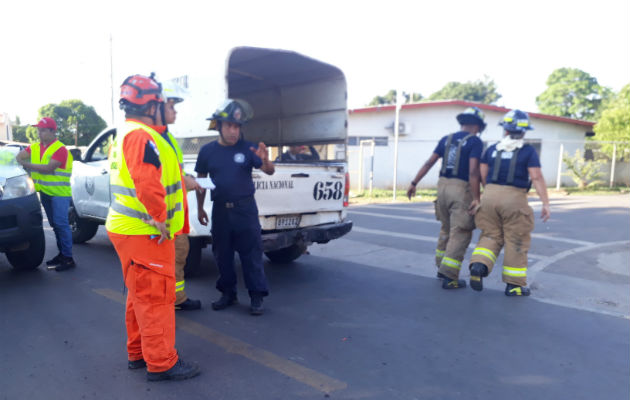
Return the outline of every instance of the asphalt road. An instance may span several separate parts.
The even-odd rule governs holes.
[[[216,271],[210,251],[204,251],[204,272],[186,280],[188,296],[202,299],[202,311],[177,313],[177,347],[182,358],[199,363],[203,374],[189,381],[148,383],[143,371],[128,371],[126,365],[122,281],[118,259],[102,228],[92,241],[74,247],[78,268],[61,274],[41,268],[29,273],[15,273],[2,256],[0,264],[0,399],[467,399],[628,399],[630,395],[630,196],[576,198],[572,197],[552,199],[552,220],[545,224],[537,223],[530,256],[531,298],[504,297],[499,268],[485,282],[484,292],[441,290],[433,262],[437,226],[430,203],[379,205],[351,207],[349,215],[356,225],[350,234],[329,244],[311,246],[310,253],[289,266],[265,264],[271,290],[263,317],[249,316],[247,292],[240,283],[240,305],[220,312],[211,311],[208,304],[219,296],[214,287]],[[56,254],[52,230],[47,230],[47,259]]]

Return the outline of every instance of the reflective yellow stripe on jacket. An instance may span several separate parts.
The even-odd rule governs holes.
[[[72,195],[70,181],[72,170],[73,157],[69,151],[68,152],[65,169],[61,168],[57,168],[53,172],[47,173],[37,172],[33,171],[31,176],[35,184],[35,189],[50,196],[69,197]],[[48,165],[55,152],[64,146],[59,140],[55,140],[46,150],[40,159],[40,143],[31,144],[31,163],[39,165]]]
[[[184,223],[183,200],[183,195],[180,170],[176,153],[166,140],[157,132],[146,125],[132,121],[125,121],[125,127],[116,138],[112,146],[112,151],[110,159],[110,188],[112,199],[106,222],[106,229],[110,232],[127,235],[148,235],[159,234],[158,229],[145,223],[141,220],[151,218],[143,204],[138,200],[134,184],[127,167],[123,153],[123,144],[125,136],[131,132],[140,129],[150,134],[157,147],[162,169],[161,182],[166,189],[167,223],[172,237],[183,228]]]

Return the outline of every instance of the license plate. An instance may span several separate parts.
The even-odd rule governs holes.
[[[276,229],[284,229],[297,228],[299,225],[301,219],[301,215],[291,215],[289,216],[281,216],[276,218]]]

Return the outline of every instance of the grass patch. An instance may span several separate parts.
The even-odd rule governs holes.
[[[625,194],[630,193],[630,187],[624,186],[616,186],[611,188],[607,186],[599,186],[582,189],[577,188],[579,187],[563,187],[559,190],[549,188],[550,194],[571,195],[606,195]]]
[[[393,190],[373,189],[371,196],[368,190],[358,193],[351,193],[350,198],[350,203],[353,204],[380,203],[393,202]],[[437,189],[417,189],[416,196],[411,199],[411,202],[424,202],[434,201],[437,196]],[[406,190],[396,190],[396,202],[410,202],[410,201],[407,197]]]

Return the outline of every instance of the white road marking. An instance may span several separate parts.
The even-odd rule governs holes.
[[[601,250],[601,248],[609,246],[622,245],[626,244],[630,246],[630,242],[626,241],[613,241],[615,242],[597,243],[593,243],[586,246],[571,249],[558,253],[554,256],[546,257],[528,268],[528,275],[531,279],[529,280],[533,281],[537,273],[541,271],[550,265],[562,259],[575,254],[587,251]]]
[[[348,210],[348,214],[355,214],[371,216],[383,218],[394,219],[405,220],[419,222],[424,222],[437,224],[441,223],[434,218],[411,217],[394,215],[378,213],[366,212],[364,211]]]
[[[429,236],[389,231],[373,229],[365,228],[359,226],[353,225],[352,231],[360,233],[402,238],[407,239],[423,241],[434,243],[438,242],[437,241],[437,237],[433,236]],[[528,258],[533,259],[541,260],[547,258],[546,256],[528,253]],[[476,245],[471,243],[469,246],[470,249],[474,249]]]
[[[356,214],[377,217],[382,218],[404,220],[418,222],[423,222],[427,223],[440,224],[440,222],[433,218],[412,217],[368,212],[351,210],[347,210],[349,214]],[[571,244],[582,245],[591,245],[596,244],[593,242],[585,241],[562,237],[554,237],[547,233],[532,233],[531,236],[533,238],[545,240],[562,242]]]

